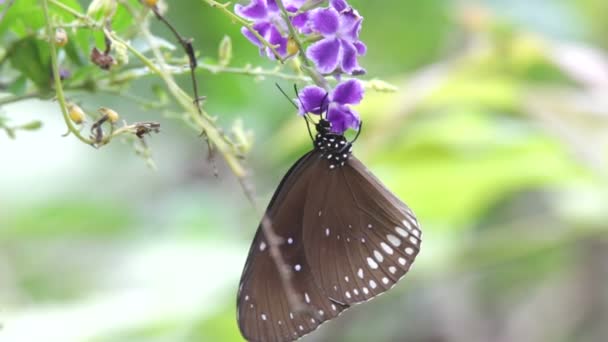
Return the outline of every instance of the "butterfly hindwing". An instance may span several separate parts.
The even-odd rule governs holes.
[[[311,265],[314,278],[322,289],[334,300],[350,305],[368,300],[392,287],[408,271],[420,248],[420,231],[416,220],[410,209],[385,188],[353,155],[344,166],[333,171],[327,167],[315,167],[317,183],[315,187],[323,190],[310,189],[306,207],[304,227],[304,245],[306,249],[306,258]]]

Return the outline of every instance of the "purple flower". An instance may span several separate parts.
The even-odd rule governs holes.
[[[359,39],[359,34],[363,18],[343,0],[331,0],[331,7],[318,9],[312,12],[310,20],[313,30],[322,35],[323,39],[310,46],[307,51],[307,57],[315,63],[319,72],[326,74],[336,71],[343,72],[350,74],[361,74],[365,71],[359,66],[357,58],[366,53],[366,46]]]
[[[356,80],[352,79],[338,84],[332,92],[328,94],[324,89],[316,86],[309,86],[303,89],[299,95],[299,113],[302,115],[309,113],[320,115],[326,111],[326,119],[330,122],[332,132],[341,134],[350,128],[358,129],[360,125],[360,119],[358,113],[351,109],[348,105],[355,105],[360,103],[364,94],[364,89],[361,83]]]
[[[288,30],[287,25],[275,0],[253,0],[247,5],[235,5],[235,13],[242,17],[253,21],[253,29],[272,45],[276,47],[277,52],[284,58],[287,54]],[[270,48],[264,46],[252,32],[244,26],[241,31],[245,37],[260,48],[260,53],[265,54],[270,58],[275,58]],[[293,13],[297,12],[298,10],[306,0],[284,0],[284,4],[287,11]],[[292,18],[293,25],[297,28],[304,28],[308,22],[308,13],[302,13]]]

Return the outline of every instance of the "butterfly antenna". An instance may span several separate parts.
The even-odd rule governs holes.
[[[288,101],[297,109],[299,109],[299,108],[293,101],[280,86],[278,83],[275,83],[275,85]]]
[[[355,142],[358,138],[361,133],[363,124],[363,121],[360,122],[362,123],[360,123],[358,131],[355,137],[350,143],[352,144],[356,143]]]
[[[312,123],[314,126],[314,121],[311,120],[307,113],[305,113],[304,116],[303,116],[306,122],[308,131],[310,137],[314,144],[314,140],[312,132],[310,126]],[[299,92],[296,84],[294,82],[294,91],[299,102],[303,109],[306,110],[304,107],[303,103],[299,95]]]

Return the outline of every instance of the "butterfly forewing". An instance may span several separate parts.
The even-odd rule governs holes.
[[[290,274],[289,281],[295,293],[287,293],[274,259],[270,256],[270,246],[264,235],[261,227],[259,227],[251,247],[249,255],[241,280],[237,301],[237,311],[239,326],[245,338],[251,341],[288,341],[297,339],[315,329],[324,321],[334,317],[346,308],[338,303],[333,303],[314,280],[311,272],[311,268],[306,259],[302,235],[302,219],[305,209],[304,205],[312,174],[311,164],[307,163],[309,157],[305,156],[288,172],[271,201],[267,211],[274,233],[283,240],[279,248],[284,262]],[[295,295],[306,310],[297,311],[290,306],[289,295]]]
[[[306,249],[306,258],[311,265],[314,278],[325,292],[334,300],[350,305],[368,300],[392,287],[409,269],[419,250],[420,244],[420,232],[416,220],[408,207],[393,195],[355,158],[351,158],[344,166],[336,170],[331,170],[326,167],[315,167],[317,183],[314,188],[325,189],[321,191],[309,190],[304,217],[304,245]]]

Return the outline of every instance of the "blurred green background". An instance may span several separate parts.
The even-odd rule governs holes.
[[[368,55],[361,60],[370,77],[379,77],[400,87],[396,93],[369,92],[359,109],[366,126],[355,147],[355,154],[418,214],[425,236],[418,262],[408,276],[387,294],[350,310],[303,340],[307,341],[512,342],[561,341],[600,342],[608,340],[608,50],[608,3],[604,0],[520,0],[504,1],[392,0],[376,1],[350,0],[365,18],[362,39],[369,45]],[[135,341],[241,341],[235,318],[235,295],[241,270],[259,218],[245,198],[234,176],[219,158],[217,179],[206,157],[206,146],[195,132],[153,110],[144,110],[122,97],[81,93],[71,96],[93,107],[104,105],[117,109],[131,121],[160,120],[163,132],[148,139],[158,171],[151,171],[128,144],[115,143],[98,150],[59,135],[66,132],[56,103],[30,99],[0,108],[12,122],[43,121],[44,127],[38,132],[19,132],[15,141],[0,133],[0,341],[106,342]],[[255,146],[247,161],[260,206],[265,206],[282,175],[311,146],[303,123],[273,85],[276,81],[289,90],[292,83],[275,79],[255,80],[248,76],[200,73],[201,93],[207,96],[206,108],[227,128],[238,118],[255,134]],[[202,55],[214,56],[224,34],[233,38],[234,65],[261,64],[272,68],[240,34],[238,27],[200,1],[170,1],[167,15],[184,35],[193,37]],[[151,77],[138,81],[129,91],[143,95],[159,80]],[[172,41],[165,28],[154,22],[154,32]]]

